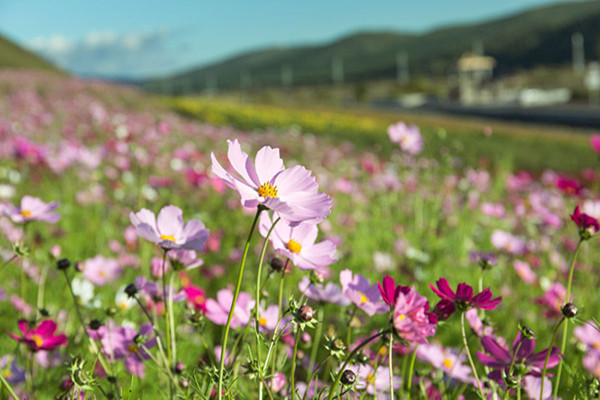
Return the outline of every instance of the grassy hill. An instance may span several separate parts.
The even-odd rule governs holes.
[[[255,88],[281,85],[282,69],[293,69],[293,85],[307,85],[331,82],[331,72],[334,59],[343,60],[345,81],[359,81],[394,78],[396,74],[396,57],[399,52],[407,52],[412,76],[425,75],[444,76],[452,69],[458,57],[471,49],[475,41],[480,41],[486,52],[498,60],[497,73],[504,74],[541,65],[563,65],[569,63],[571,58],[571,34],[581,32],[585,38],[586,59],[597,59],[600,54],[600,1],[586,1],[565,3],[543,7],[480,23],[442,28],[419,35],[391,32],[364,32],[351,35],[328,44],[287,48],[274,48],[246,53],[211,65],[195,69],[161,80],[156,80],[144,83],[145,87],[152,90],[179,93],[199,92],[214,84],[220,89],[237,89],[244,85]]]
[[[6,38],[0,35],[0,68],[20,68],[48,70],[58,72],[61,70],[46,60],[23,48]]]

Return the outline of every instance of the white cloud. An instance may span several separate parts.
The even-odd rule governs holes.
[[[67,70],[79,74],[90,76],[117,77],[145,77],[162,74],[169,72],[173,69],[176,56],[169,43],[170,33],[166,30],[160,30],[144,32],[120,33],[108,30],[106,31],[90,31],[80,40],[74,40],[58,34],[51,35],[46,37],[36,37],[29,41],[29,46],[32,50],[53,61]]]

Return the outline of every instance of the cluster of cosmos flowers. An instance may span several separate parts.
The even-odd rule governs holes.
[[[461,282],[450,272],[426,283],[410,272],[389,267],[391,258],[382,251],[366,269],[357,272],[344,266],[346,249],[331,231],[330,215],[335,201],[320,190],[315,173],[299,165],[285,167],[278,148],[263,146],[253,157],[243,151],[244,140],[227,140],[226,158],[217,152],[201,157],[183,148],[177,149],[179,161],[198,157],[213,174],[183,168],[187,183],[195,185],[202,180],[223,196],[227,186],[240,198],[229,209],[241,207],[246,215],[255,215],[247,243],[250,251],[232,250],[228,260],[241,263],[237,281],[211,280],[224,274],[223,267],[203,268],[202,254],[220,251],[222,228],[211,224],[200,209],[189,219],[177,205],[162,206],[149,194],[144,208],[121,210],[125,244],[110,242],[109,249],[115,257],[100,254],[74,263],[62,258],[60,247],[49,250],[59,272],[64,275],[73,296],[61,308],[73,307],[76,312],[47,315],[27,304],[27,291],[11,295],[10,302],[25,318],[15,318],[5,335],[23,350],[0,357],[0,374],[16,398],[36,398],[36,380],[44,369],[63,369],[63,398],[121,397],[132,378],[158,377],[156,394],[144,394],[151,398],[352,398],[440,398],[507,397],[551,398],[567,348],[549,340],[553,329],[570,325],[576,316],[570,279],[566,286],[559,282],[569,269],[564,260],[555,257],[562,270],[554,282],[544,282],[534,253],[541,245],[509,232],[508,223],[492,230],[489,241],[495,252],[472,252],[471,264],[485,272],[508,256],[517,275],[525,283],[545,289],[537,303],[548,320],[556,324],[543,335],[515,322],[498,324],[511,336],[505,339],[490,323],[511,293],[503,288],[484,287],[483,282]],[[43,224],[57,224],[61,218],[61,204],[25,195],[18,204],[1,204],[0,214],[13,224],[0,227],[16,244],[6,266],[18,265],[28,282],[41,283],[39,273],[23,245],[37,239],[32,233]],[[51,163],[65,169],[69,163],[94,166],[104,152],[122,155],[125,168],[127,136],[108,145],[106,149],[82,151],[76,143],[64,147],[60,164],[53,150],[21,138],[10,143],[16,157],[33,165]],[[552,229],[562,228],[564,203],[540,190],[523,201],[520,197],[534,180],[530,174],[512,174],[507,181],[518,215]],[[599,229],[599,202],[582,201],[569,216],[579,237],[563,245],[577,254],[582,243],[595,237]],[[572,330],[583,354],[582,366],[594,376],[600,376],[600,334],[593,320]],[[420,169],[415,158],[423,149],[424,139],[416,126],[400,123],[390,126],[388,136],[407,156],[409,165]],[[373,178],[371,190],[415,191],[416,181],[400,180],[367,156],[359,164]],[[506,206],[465,195],[464,204],[478,210],[488,221],[503,221],[509,213]],[[553,189],[579,200],[586,190],[577,180],[547,173],[544,178]],[[394,244],[396,252],[425,266],[431,256],[400,239]],[[459,187],[461,178],[475,186],[489,186],[489,174],[471,169],[464,178],[447,177],[447,187]],[[337,193],[353,195],[357,184],[342,178],[328,185]],[[199,362],[187,366],[179,361],[190,348],[198,349]],[[169,183],[166,178],[148,177],[156,197]],[[263,249],[250,248],[254,231],[263,237]],[[114,296],[115,310],[102,312],[109,296]],[[357,223],[347,214],[344,226],[351,232]],[[151,134],[163,135],[170,128],[162,123]],[[197,271],[208,283],[199,286],[192,277]],[[95,118],[108,124],[106,116],[95,106]],[[592,145],[600,154],[600,137],[592,136]],[[94,199],[94,191],[81,198],[83,203]],[[259,273],[264,258],[269,275]],[[446,343],[448,337],[463,338],[462,342]],[[132,251],[152,249],[138,258]],[[278,282],[281,289],[278,298],[272,295]],[[439,208],[451,210],[454,205],[444,202]],[[139,271],[140,259],[149,261]],[[247,278],[258,276],[257,285]],[[149,243],[144,249],[139,238]],[[126,277],[130,284],[119,286]]]

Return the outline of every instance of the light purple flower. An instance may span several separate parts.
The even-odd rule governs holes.
[[[324,286],[321,284],[314,284],[308,276],[304,276],[298,285],[301,293],[308,298],[319,302],[336,304],[342,306],[346,306],[350,304],[350,300],[343,296],[342,291],[337,284],[330,282]]]
[[[241,197],[241,202],[244,207],[253,209],[260,205],[277,212],[289,225],[296,225],[302,222],[318,223],[331,213],[332,199],[324,193],[318,193],[318,185],[310,171],[301,166],[296,166],[286,169],[279,155],[279,149],[274,149],[269,146],[262,147],[257,153],[254,165],[247,154],[241,150],[239,142],[236,138],[233,142],[228,140],[228,158],[232,167],[241,178],[226,171],[219,163],[212,152],[212,172],[231,188],[237,190]]]
[[[26,195],[24,197],[23,195],[19,208],[11,204],[6,204],[2,210],[3,214],[11,219],[14,223],[25,223],[31,221],[42,221],[50,223],[56,223],[60,218],[60,213],[53,212],[60,204],[56,202],[44,203],[41,199]]]
[[[466,360],[466,354],[463,352],[453,348],[445,348],[439,344],[420,344],[417,349],[417,357],[421,360],[428,362],[435,368],[442,371],[451,378],[467,383],[471,381],[471,370],[470,366],[463,364]]]
[[[360,365],[357,369],[356,373],[357,381],[355,385],[357,389],[366,389],[367,393],[374,396],[378,399],[388,399],[390,390],[389,369],[388,367],[380,366],[375,370],[368,364],[366,365]],[[394,391],[399,389],[401,385],[401,377],[393,376],[393,387]]]
[[[342,292],[346,298],[347,298],[359,308],[371,316],[377,313],[382,314],[387,312],[389,308],[387,304],[383,302],[377,283],[371,285],[369,280],[360,274],[353,274],[351,270],[346,269],[340,272],[340,281],[342,288]]]
[[[528,375],[523,378],[523,386],[527,395],[529,399],[536,400],[540,399],[540,395],[542,379],[543,378],[530,375]],[[542,399],[547,400],[552,398],[552,382],[549,377],[544,377],[544,390]]]
[[[226,324],[233,300],[233,294],[231,290],[223,289],[217,293],[217,300],[211,299],[210,298],[206,300],[206,317],[214,323],[218,325],[224,325]],[[255,302],[250,294],[245,292],[240,292],[235,307],[230,326],[234,329],[246,325],[250,320],[253,307],[254,309]]]
[[[588,351],[594,351],[600,353],[600,333],[599,329],[593,321],[589,321],[582,325],[576,327],[573,332],[575,337],[582,343],[586,345]]]
[[[153,212],[146,209],[142,209],[137,213],[130,213],[130,219],[138,235],[158,245],[165,250],[178,249],[182,249],[202,251],[205,243],[208,238],[209,232],[201,221],[195,220],[191,220],[184,224],[181,209],[175,206],[169,206],[163,207],[156,218]]]
[[[96,257],[86,260],[83,264],[83,269],[82,276],[89,281],[96,285],[101,286],[114,281],[120,276],[122,268],[116,259],[112,258],[106,258],[101,255],[97,255]]]
[[[336,261],[335,255],[336,247],[334,243],[329,240],[325,240],[315,244],[319,230],[315,224],[306,223],[302,223],[293,227],[285,223],[285,221],[280,221],[275,226],[269,238],[275,249],[276,254],[283,255],[292,261],[292,263],[302,270],[319,270],[331,264]],[[260,218],[259,227],[259,231],[265,238],[272,225],[272,221],[267,213],[263,213]]]
[[[399,122],[388,127],[388,133],[390,140],[394,143],[398,143],[403,151],[413,155],[419,154],[423,148],[423,139],[420,133],[419,128],[415,125],[408,125],[403,122]]]
[[[526,244],[523,240],[507,232],[500,230],[494,230],[491,236],[491,242],[493,246],[500,250],[506,251],[507,253],[521,255],[527,251]]]
[[[532,284],[537,281],[537,277],[535,273],[531,269],[530,265],[526,262],[519,260],[514,260],[513,265],[515,270],[519,276],[525,283]]]
[[[6,380],[6,381],[12,385],[16,385],[25,381],[25,369],[18,366],[16,357],[13,357],[11,362],[11,355],[7,354],[0,358],[0,372]]]

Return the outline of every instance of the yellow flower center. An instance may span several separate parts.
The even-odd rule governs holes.
[[[277,189],[277,185],[273,186],[272,187],[270,183],[263,183],[257,190],[258,194],[262,197],[267,198],[267,197],[276,198],[278,197]]]
[[[3,370],[2,373],[3,376],[8,379],[12,378],[13,374],[11,370],[7,368]]]
[[[379,349],[379,354],[383,356],[387,354],[387,347],[384,346]]]
[[[35,343],[37,347],[41,347],[43,343],[43,339],[40,335],[36,334],[32,334],[30,339],[35,342]]]
[[[443,366],[449,369],[452,368],[453,364],[451,360],[448,358],[446,358],[443,362]]]
[[[259,322],[258,320],[259,325],[264,326],[268,325],[267,324],[267,320],[264,318],[259,318]]]
[[[594,342],[593,344],[593,348],[597,350],[600,349],[600,343],[598,342]]]
[[[138,353],[139,351],[139,346],[136,345],[132,343],[128,347],[128,351],[132,353]]]
[[[168,240],[174,242],[176,241],[173,235],[161,235],[160,239],[163,240]]]
[[[372,385],[374,385],[375,379],[375,375],[373,373],[369,373],[367,376],[367,384]]]
[[[360,299],[360,304],[363,304],[369,301],[369,300],[366,296],[366,295],[360,292],[359,291]]]
[[[123,310],[127,310],[128,308],[128,303],[126,301],[122,301],[120,304],[120,306]]]
[[[24,218],[28,218],[32,216],[32,215],[31,211],[27,210],[23,210],[22,209],[21,214]]]
[[[398,315],[396,318],[398,321],[402,321],[407,317],[403,314]]]
[[[286,245],[287,249],[294,253],[298,253],[301,251],[302,247],[299,243],[292,239],[290,239],[288,243]]]

